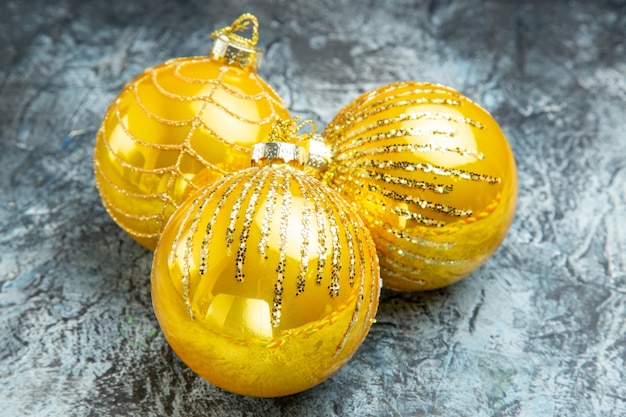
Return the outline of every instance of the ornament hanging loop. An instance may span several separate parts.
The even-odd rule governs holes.
[[[216,30],[211,34],[211,38],[215,39],[221,35],[227,36],[229,40],[249,47],[254,47],[258,41],[258,19],[253,15],[249,13],[245,13],[240,16],[229,26]],[[252,34],[250,39],[244,37],[236,33],[243,31],[249,28],[250,24],[252,25]]]
[[[295,127],[296,132],[300,131],[303,127],[307,125],[311,125],[311,132],[307,133],[301,134],[297,138],[304,141],[311,139],[314,135],[315,137],[317,130],[317,126],[313,120],[309,119],[307,119],[296,125],[296,129]],[[300,119],[300,117],[296,117],[295,119],[295,123],[297,123]]]
[[[298,124],[301,118],[297,116],[293,119],[277,120],[273,123],[271,131],[268,137],[268,142],[285,142],[294,143],[298,141],[305,141],[315,134],[317,128],[315,122],[312,120],[308,119]],[[312,126],[312,132],[298,135],[298,131],[308,124]]]
[[[214,40],[210,55],[214,59],[232,66],[237,66],[243,69],[248,69],[255,70],[259,68],[262,54],[262,50],[256,46],[258,39],[258,21],[256,17],[251,14],[245,13],[238,18],[229,26],[215,31],[210,35]],[[251,25],[251,38],[247,38],[236,33],[249,29]]]

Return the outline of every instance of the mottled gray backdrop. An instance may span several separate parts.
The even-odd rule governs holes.
[[[625,416],[626,410],[626,2],[622,0],[584,1],[312,1],[157,1],[5,0],[0,3],[0,416],[206,416],[321,416]],[[399,80],[422,80],[450,85],[482,104],[496,117],[507,135],[517,158],[520,184],[517,215],[506,240],[495,256],[472,276],[449,288],[429,293],[383,293],[377,324],[353,359],[334,378],[302,394],[276,399],[247,398],[224,392],[192,374],[171,351],[160,332],[151,309],[149,278],[152,255],[126,236],[105,213],[94,185],[91,160],[95,134],[106,108],[125,83],[145,69],[173,57],[207,54],[212,30],[228,24],[246,10],[258,15],[266,56],[260,73],[284,98],[292,112],[325,125],[341,107],[366,90]]]

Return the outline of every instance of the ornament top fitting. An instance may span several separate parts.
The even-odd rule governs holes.
[[[210,55],[213,59],[220,60],[224,60],[230,65],[238,66],[244,69],[249,69],[256,70],[260,67],[262,55],[262,49],[256,46],[258,39],[258,20],[254,15],[247,13],[237,18],[230,26],[219,29],[212,33],[211,36],[214,40]],[[239,32],[247,29],[252,23],[252,34],[250,39],[237,34]]]
[[[301,168],[308,163],[308,153],[305,147],[299,145],[295,142],[302,141],[307,141],[316,136],[316,124],[311,120],[306,120],[297,125],[298,117],[294,120],[279,120],[275,121],[269,134],[267,142],[261,142],[254,145],[252,150],[251,159],[252,164],[257,166],[278,163],[284,163],[293,166],[297,168]],[[307,124],[312,125],[312,132],[298,135],[298,131]]]

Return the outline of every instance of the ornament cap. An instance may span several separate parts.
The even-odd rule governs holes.
[[[307,161],[307,165],[313,168],[320,169],[324,168],[329,162],[331,158],[331,152],[330,148],[326,144],[322,136],[318,134],[311,134],[307,141],[308,155]]]
[[[302,147],[292,143],[282,142],[262,142],[254,145],[252,151],[251,157],[253,165],[265,165],[275,163],[284,163],[301,167],[305,164],[307,155],[306,154],[306,150]]]
[[[224,60],[230,65],[238,66],[244,69],[249,69],[256,70],[260,67],[262,55],[262,49],[256,46],[258,39],[258,21],[256,17],[248,13],[242,15],[234,21],[232,25],[215,31],[211,35],[214,41],[210,54],[211,58],[218,60]],[[252,35],[250,39],[244,37],[236,33],[248,28],[252,23]]]

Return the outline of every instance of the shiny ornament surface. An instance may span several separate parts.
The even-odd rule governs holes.
[[[257,39],[256,19],[250,15],[243,15],[230,27],[214,33],[216,39],[210,56],[178,58],[149,69],[127,85],[110,106],[98,131],[94,156],[95,177],[104,206],[115,221],[137,241],[152,250],[168,218],[187,196],[198,190],[202,184],[213,181],[226,173],[249,167],[251,146],[266,137],[274,120],[289,117],[288,112],[280,98],[256,72],[261,52],[254,45]],[[233,33],[246,27],[253,22],[253,39],[249,40]]]
[[[281,396],[303,391],[321,382],[336,372],[356,351],[368,332],[377,310],[380,282],[376,252],[369,233],[358,216],[338,193],[309,175],[280,159],[277,163],[262,164],[226,176],[185,202],[175,213],[165,229],[155,253],[152,278],[153,305],[159,322],[168,341],[180,358],[194,371],[215,385],[238,394],[265,397]],[[273,148],[259,154],[288,155],[284,148],[275,153]]]
[[[475,103],[451,88],[427,83],[403,82],[384,86],[364,94],[343,108],[322,134],[331,148],[333,159],[324,174],[325,180],[340,191],[358,210],[372,234],[380,257],[381,274],[386,287],[399,290],[430,290],[446,286],[466,276],[484,263],[502,242],[513,219],[517,195],[517,176],[514,158],[505,136],[490,114]]]

